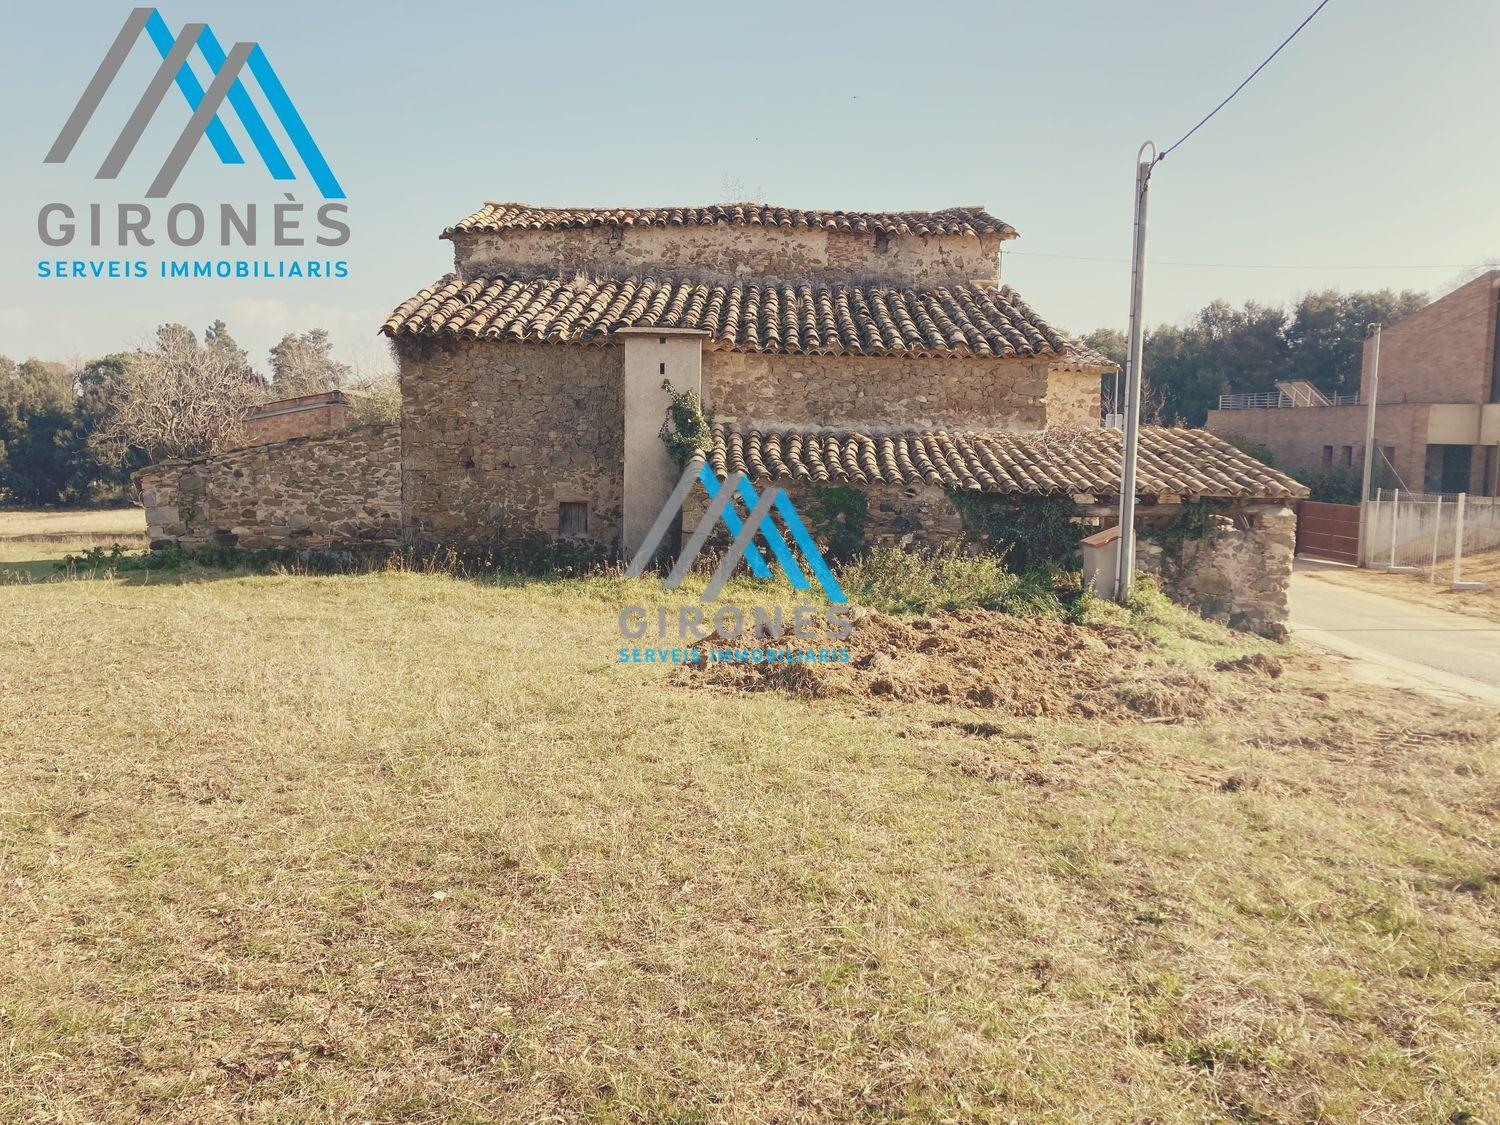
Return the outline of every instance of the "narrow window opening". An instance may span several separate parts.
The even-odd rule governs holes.
[[[1334,446],[1330,445],[1324,445],[1322,452],[1322,465],[1325,467],[1331,467],[1333,463]]]
[[[588,534],[588,502],[559,502],[559,536],[564,537],[580,537]]]
[[[666,372],[666,366],[665,362],[659,363],[659,373],[665,376]]]

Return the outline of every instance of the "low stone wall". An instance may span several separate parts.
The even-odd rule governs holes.
[[[860,494],[866,502],[862,541],[869,547],[912,549],[934,548],[964,540],[964,530],[958,511],[942,487],[926,485],[907,487],[884,485],[821,486],[802,482],[789,482],[782,485],[803,521],[816,540],[826,506],[837,506],[829,493],[846,491]],[[682,524],[684,540],[691,535],[709,505],[704,490],[695,487],[684,503]],[[712,541],[719,546],[727,545],[729,536],[721,523]]]
[[[348,429],[337,433],[249,447],[202,458],[153,464],[137,473],[152,547],[178,544],[192,549],[211,544],[253,548],[294,547],[316,549],[402,543],[399,430],[390,426]]]
[[[1283,504],[1242,505],[1208,517],[1207,535],[1179,540],[1159,521],[1143,515],[1137,550],[1137,571],[1154,576],[1168,596],[1212,620],[1279,639],[1285,635],[1288,616],[1288,593],[1295,547],[1296,516],[1293,509]]]

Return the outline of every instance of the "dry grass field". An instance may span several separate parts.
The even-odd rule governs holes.
[[[0,629],[0,1120],[1014,1120],[1494,1120],[1500,1117],[1499,717],[1346,682],[1311,658],[1279,652],[1286,674],[1214,668],[1231,657],[1278,651],[1159,606],[1121,623],[1148,636],[1148,668],[1203,695],[1202,716],[1174,721],[1133,712],[1051,720],[927,702],[803,698],[691,684],[672,667],[615,664],[617,607],[663,597],[646,581],[491,582],[409,572],[323,577],[196,570],[48,578],[66,526],[0,515]]]

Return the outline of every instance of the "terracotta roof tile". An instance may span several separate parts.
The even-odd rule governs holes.
[[[924,430],[858,431],[786,427],[753,427],[721,422],[714,427],[709,462],[719,476],[745,471],[753,480],[805,481],[820,484],[924,484],[1002,494],[1089,494],[1099,498],[1118,494],[1122,436],[1120,430],[1052,430],[1021,432]],[[1289,499],[1307,495],[1307,488],[1205,430],[1143,427],[1140,436],[1138,471],[1139,495],[1158,496]]]
[[[554,231],[599,227],[623,228],[640,226],[673,227],[721,224],[828,230],[850,233],[880,233],[888,235],[971,236],[998,234],[1003,238],[1015,237],[1016,230],[978,206],[955,207],[937,211],[873,212],[812,210],[779,207],[756,203],[731,203],[683,207],[621,208],[616,209],[537,207],[522,203],[488,202],[479,210],[444,230],[442,237],[450,238],[457,234],[536,230]]]
[[[381,328],[387,336],[486,339],[539,343],[604,344],[621,328],[685,328],[706,331],[710,346],[740,351],[829,355],[897,355],[921,357],[991,357],[1068,356],[1075,345],[1040,318],[1012,288],[982,283],[947,285],[928,289],[898,288],[885,283],[779,282],[751,279],[729,283],[645,277],[543,276],[523,279],[495,274],[467,279],[450,274],[397,307]]]
[[[1120,366],[1111,359],[1079,340],[1070,340],[1067,344],[1065,360],[1055,366],[1084,370],[1097,369],[1103,372],[1116,371]]]

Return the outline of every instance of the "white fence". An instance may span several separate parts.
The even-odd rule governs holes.
[[[1462,582],[1462,559],[1466,555],[1500,546],[1500,499],[1456,494],[1432,494],[1380,489],[1367,508],[1366,540],[1368,565],[1426,572],[1430,581]]]

